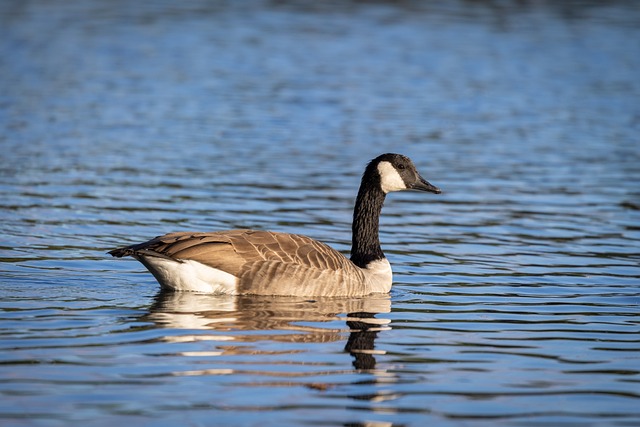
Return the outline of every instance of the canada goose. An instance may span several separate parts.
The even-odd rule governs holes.
[[[293,234],[251,230],[236,230],[213,232],[180,232],[163,235],[143,243],[113,250],[108,253],[116,257],[131,256],[138,260],[152,273],[163,288],[176,291],[191,291],[208,293],[307,296],[362,296],[374,293],[388,293],[392,284],[392,273],[390,265],[380,247],[379,234],[379,218],[386,194],[393,191],[418,190],[439,194],[440,190],[420,176],[411,160],[403,155],[387,153],[372,160],[365,169],[354,208],[352,231],[352,247],[350,260],[329,246],[305,236]]]

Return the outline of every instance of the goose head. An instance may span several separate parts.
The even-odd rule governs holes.
[[[440,189],[430,183],[420,175],[412,161],[408,157],[398,154],[388,153],[379,156],[371,161],[369,168],[370,173],[374,173],[378,175],[380,188],[385,194],[393,191],[414,190],[430,192],[437,194],[441,193]]]

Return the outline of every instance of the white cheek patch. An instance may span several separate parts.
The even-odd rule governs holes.
[[[377,168],[381,178],[381,188],[384,193],[388,193],[388,192],[405,190],[407,189],[406,185],[404,181],[398,172],[392,164],[386,161],[383,161],[379,163]]]

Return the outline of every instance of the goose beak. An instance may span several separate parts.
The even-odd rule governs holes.
[[[441,190],[437,187],[433,185],[420,176],[418,176],[418,180],[412,185],[411,185],[410,189],[422,191],[425,191],[437,194],[441,194]]]

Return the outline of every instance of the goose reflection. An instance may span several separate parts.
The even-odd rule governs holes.
[[[159,292],[145,319],[173,331],[162,339],[166,342],[181,343],[188,342],[207,341],[216,342],[211,351],[181,352],[183,356],[205,356],[247,354],[290,354],[304,352],[298,347],[286,347],[282,350],[273,350],[273,346],[262,346],[272,350],[256,348],[245,344],[260,341],[268,341],[288,343],[324,343],[341,341],[348,334],[345,351],[353,357],[354,369],[370,371],[376,368],[375,355],[384,353],[374,349],[378,332],[388,328],[390,320],[379,316],[390,311],[391,305],[389,295],[385,294],[363,298],[321,298],[305,299],[298,297],[262,297],[211,295],[192,293]],[[317,384],[319,390],[324,386]]]

